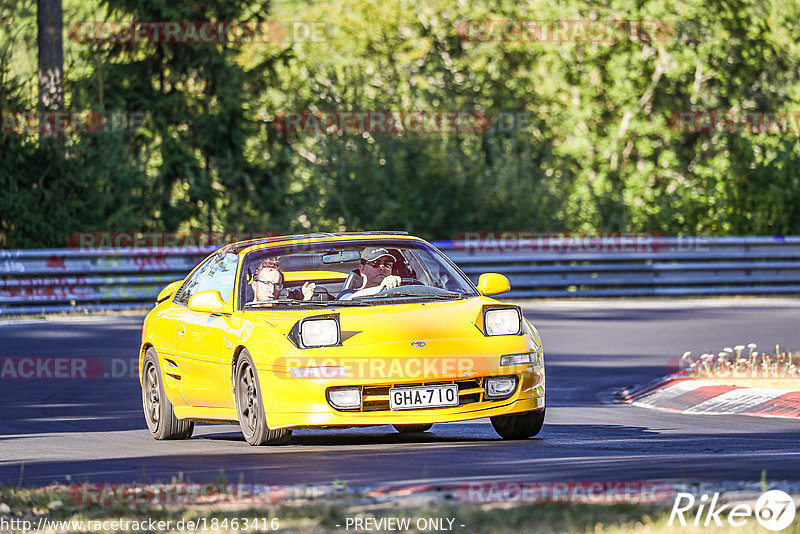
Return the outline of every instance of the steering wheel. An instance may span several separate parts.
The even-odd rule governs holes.
[[[400,285],[427,285],[415,278],[401,278],[401,282]]]

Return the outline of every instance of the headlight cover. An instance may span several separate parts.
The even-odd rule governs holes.
[[[488,305],[483,307],[479,319],[480,324],[475,325],[487,336],[512,335],[520,335],[522,332],[522,315],[520,310],[517,306],[497,305]]]
[[[328,314],[316,315],[304,318],[299,321],[294,325],[289,333],[288,337],[297,347],[302,349],[341,345],[341,331],[339,321],[339,313],[335,314]]]

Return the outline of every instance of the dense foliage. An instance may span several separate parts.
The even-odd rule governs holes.
[[[65,0],[65,26],[80,21],[304,21],[314,32],[269,42],[198,44],[65,42],[66,105],[69,109],[142,114],[147,118],[134,128],[75,135],[41,143],[37,135],[0,130],[0,247],[62,247],[72,232],[236,231],[281,233],[314,230],[402,229],[429,238],[447,238],[466,230],[648,231],[669,234],[800,234],[800,152],[798,123],[775,132],[681,131],[675,121],[681,111],[793,112],[800,97],[800,5],[792,0],[610,0],[599,5],[583,1],[549,2],[330,0],[269,5],[265,0],[198,0],[187,4],[158,0],[99,0],[98,4]],[[470,110],[488,118],[490,126],[479,132],[412,133],[298,132],[281,127],[280,116],[301,111]],[[546,42],[465,37],[466,21],[555,21],[598,20],[667,21],[668,32],[658,38],[586,42],[578,37]],[[23,1],[0,14],[12,23],[0,31],[0,110],[35,110],[35,2]]]

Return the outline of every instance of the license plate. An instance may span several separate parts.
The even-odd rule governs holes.
[[[458,387],[454,384],[450,385],[391,388],[389,391],[390,410],[401,410],[436,407],[457,406],[459,402]]]

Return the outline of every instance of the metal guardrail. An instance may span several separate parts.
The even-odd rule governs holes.
[[[182,248],[90,249],[0,250],[0,314],[22,314],[70,311],[77,309],[126,309],[152,304],[159,291],[168,283],[182,278],[203,258],[214,251],[216,247],[187,247]]]
[[[520,298],[617,296],[654,296],[800,293],[800,236],[772,237],[698,237],[676,238],[657,237],[640,239],[569,238],[547,237],[527,240],[455,242],[440,242],[439,247],[475,281],[481,272],[498,272],[509,277],[512,289],[508,296]]]
[[[800,236],[780,237],[670,238],[631,239],[542,237],[526,239],[480,239],[464,241],[443,241],[434,243],[474,281],[484,272],[498,272],[509,277],[512,289],[506,296],[512,298],[757,294],[800,293]],[[151,304],[163,285],[181,278],[216,247],[105,249],[0,250],[0,314],[42,313],[87,309],[123,309]]]

